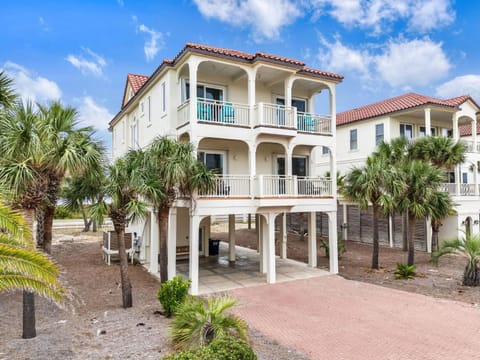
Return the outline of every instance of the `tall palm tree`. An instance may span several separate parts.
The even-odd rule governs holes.
[[[433,254],[433,260],[436,265],[440,257],[447,254],[459,253],[468,259],[464,272],[462,284],[465,286],[480,286],[480,275],[478,263],[480,260],[480,235],[473,235],[466,233],[465,237],[444,241],[441,245],[439,250]]]
[[[7,109],[13,106],[15,102],[17,97],[13,89],[13,80],[7,76],[7,75],[4,71],[0,71],[0,109],[2,108]]]
[[[213,339],[229,336],[233,336],[247,341],[247,327],[245,321],[231,314],[225,314],[225,311],[237,304],[237,300],[225,295],[224,296],[209,298],[205,301],[192,298],[178,308],[170,326],[173,341],[178,349],[190,349],[208,345]]]
[[[79,127],[78,114],[74,108],[62,106],[60,102],[55,102],[46,107],[38,104],[39,110],[38,138],[44,145],[46,156],[43,166],[47,183],[47,201],[45,205],[43,248],[47,253],[51,252],[53,218],[61,184],[67,172],[73,175],[87,171],[90,167],[98,167],[102,160],[104,151],[102,145],[93,138],[94,132],[92,127]]]
[[[431,200],[431,211],[430,215],[432,231],[432,250],[434,251],[438,251],[439,241],[439,232],[442,225],[442,220],[447,217],[451,215],[455,215],[456,213],[452,199],[447,192],[438,191],[433,194],[433,198]],[[433,257],[433,251],[431,256]]]
[[[408,212],[408,265],[414,265],[414,245],[415,227],[417,219],[423,219],[434,214],[434,210],[435,200],[438,200],[438,189],[444,178],[442,171],[426,162],[416,160],[412,160],[404,164],[402,170],[405,189],[397,200],[399,209],[404,212]]]
[[[168,222],[169,210],[178,194],[185,194],[190,196],[193,203],[195,200],[195,192],[210,190],[214,185],[214,174],[194,157],[193,148],[191,144],[173,140],[167,137],[157,137],[149,147],[147,159],[151,164],[144,167],[152,169],[154,178],[159,180],[161,189],[156,193],[161,195],[156,197],[146,195],[154,207],[158,209],[157,213],[159,230],[159,240],[160,278],[162,283],[167,281],[168,258],[167,253]]]
[[[435,167],[446,170],[456,165],[463,163],[465,160],[466,146],[459,141],[455,142],[451,137],[437,136],[427,136],[429,137],[424,137],[415,142],[413,146],[410,149],[410,157],[414,159],[422,160],[430,162]]]
[[[402,183],[400,175],[395,167],[388,164],[382,156],[372,156],[367,159],[365,166],[355,168],[345,176],[342,191],[346,198],[359,204],[361,209],[367,209],[371,203],[373,211],[373,240],[372,269],[379,269],[379,233],[378,224],[381,213],[386,215],[390,213],[394,207],[394,203],[393,199],[401,193],[402,189]]]
[[[142,219],[147,214],[147,203],[142,200],[142,196],[146,192],[145,187],[148,187],[150,196],[155,192],[158,186],[150,186],[147,179],[144,176],[144,171],[140,165],[143,160],[144,152],[131,150],[123,157],[118,159],[109,167],[106,183],[103,189],[105,196],[105,200],[96,204],[91,207],[91,213],[97,219],[101,219],[106,213],[111,218],[119,244],[120,271],[122,290],[122,304],[124,308],[132,307],[133,303],[132,288],[130,279],[128,273],[128,262],[125,243],[125,230],[130,222]]]

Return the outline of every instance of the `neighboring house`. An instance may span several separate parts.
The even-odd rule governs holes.
[[[158,135],[169,135],[181,141],[191,142],[199,159],[218,174],[214,191],[196,196],[193,207],[190,199],[181,198],[176,201],[169,220],[168,259],[168,275],[171,279],[175,275],[176,253],[188,246],[191,293],[198,293],[198,256],[208,256],[211,216],[229,215],[229,260],[235,261],[234,215],[257,214],[259,219],[260,271],[267,274],[267,283],[275,283],[275,218],[280,220],[281,257],[286,257],[286,213],[309,213],[309,266],[316,267],[316,213],[322,212],[328,216],[330,247],[331,251],[330,272],[338,272],[337,255],[336,181],[318,176],[315,172],[315,162],[324,147],[329,149],[328,170],[335,175],[335,125],[336,85],[343,80],[343,76],[306,67],[301,61],[259,52],[255,54],[196,44],[188,43],[173,60],[164,60],[151,76],[128,74],[121,109],[109,125],[113,135],[113,159],[123,155],[131,148],[145,147]],[[158,230],[153,212],[145,223],[131,225],[131,229],[143,237],[140,257],[152,273],[158,273]],[[329,105],[318,115],[314,105],[318,97]]]
[[[344,175],[354,166],[362,165],[370,154],[376,149],[376,145],[382,141],[388,142],[396,137],[404,136],[413,141],[421,137],[431,135],[451,136],[455,139],[462,139],[467,146],[467,155],[465,163],[449,171],[446,184],[442,188],[451,194],[456,204],[457,215],[444,220],[440,235],[440,240],[459,236],[459,230],[469,230],[475,233],[480,233],[480,202],[478,169],[480,158],[480,144],[477,140],[479,109],[479,105],[468,95],[445,100],[438,99],[414,93],[409,93],[337,114],[337,170]],[[339,212],[339,218],[345,223],[343,237],[354,240],[367,241],[371,236],[371,214],[359,211],[357,207],[343,202]],[[380,237],[383,242],[397,245],[401,244],[401,234],[402,230],[401,217],[396,216],[382,221],[380,225]],[[430,225],[427,221],[419,223],[417,231],[418,241],[416,246],[430,252],[431,246]],[[326,163],[319,161],[318,172],[323,173],[329,169]],[[477,129],[477,131],[472,134],[471,128]],[[426,242],[420,240],[427,238]]]

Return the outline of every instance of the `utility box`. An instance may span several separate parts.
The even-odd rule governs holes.
[[[213,239],[209,239],[209,255],[211,256],[218,255],[219,253],[219,246],[220,240]]]

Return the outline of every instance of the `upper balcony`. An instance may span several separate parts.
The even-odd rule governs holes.
[[[301,133],[320,135],[332,135],[332,126],[331,116],[327,115],[319,115],[306,112],[297,112],[296,107],[287,107],[283,105],[279,105],[260,102],[255,105],[252,112],[248,105],[229,101],[225,101],[198,99],[195,123],[218,125],[225,125],[246,128],[258,128],[262,132],[273,132],[268,129],[284,129],[294,131],[294,134]],[[177,129],[190,124],[191,104],[189,99],[177,107]]]

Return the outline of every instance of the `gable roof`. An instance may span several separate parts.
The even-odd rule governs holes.
[[[122,100],[122,108],[127,104],[130,99],[127,99],[127,90],[130,84],[130,86],[134,95],[135,96],[142,87],[147,81],[149,78],[148,76],[144,75],[133,74],[129,73],[128,75],[127,73],[127,79],[125,85],[124,92]]]
[[[430,105],[435,105],[453,109],[456,108],[467,100],[475,101],[468,95],[465,95],[450,99],[444,100],[418,94],[414,93],[407,93],[402,95],[364,106],[343,112],[337,114],[336,121],[337,126],[389,114],[421,106]]]

